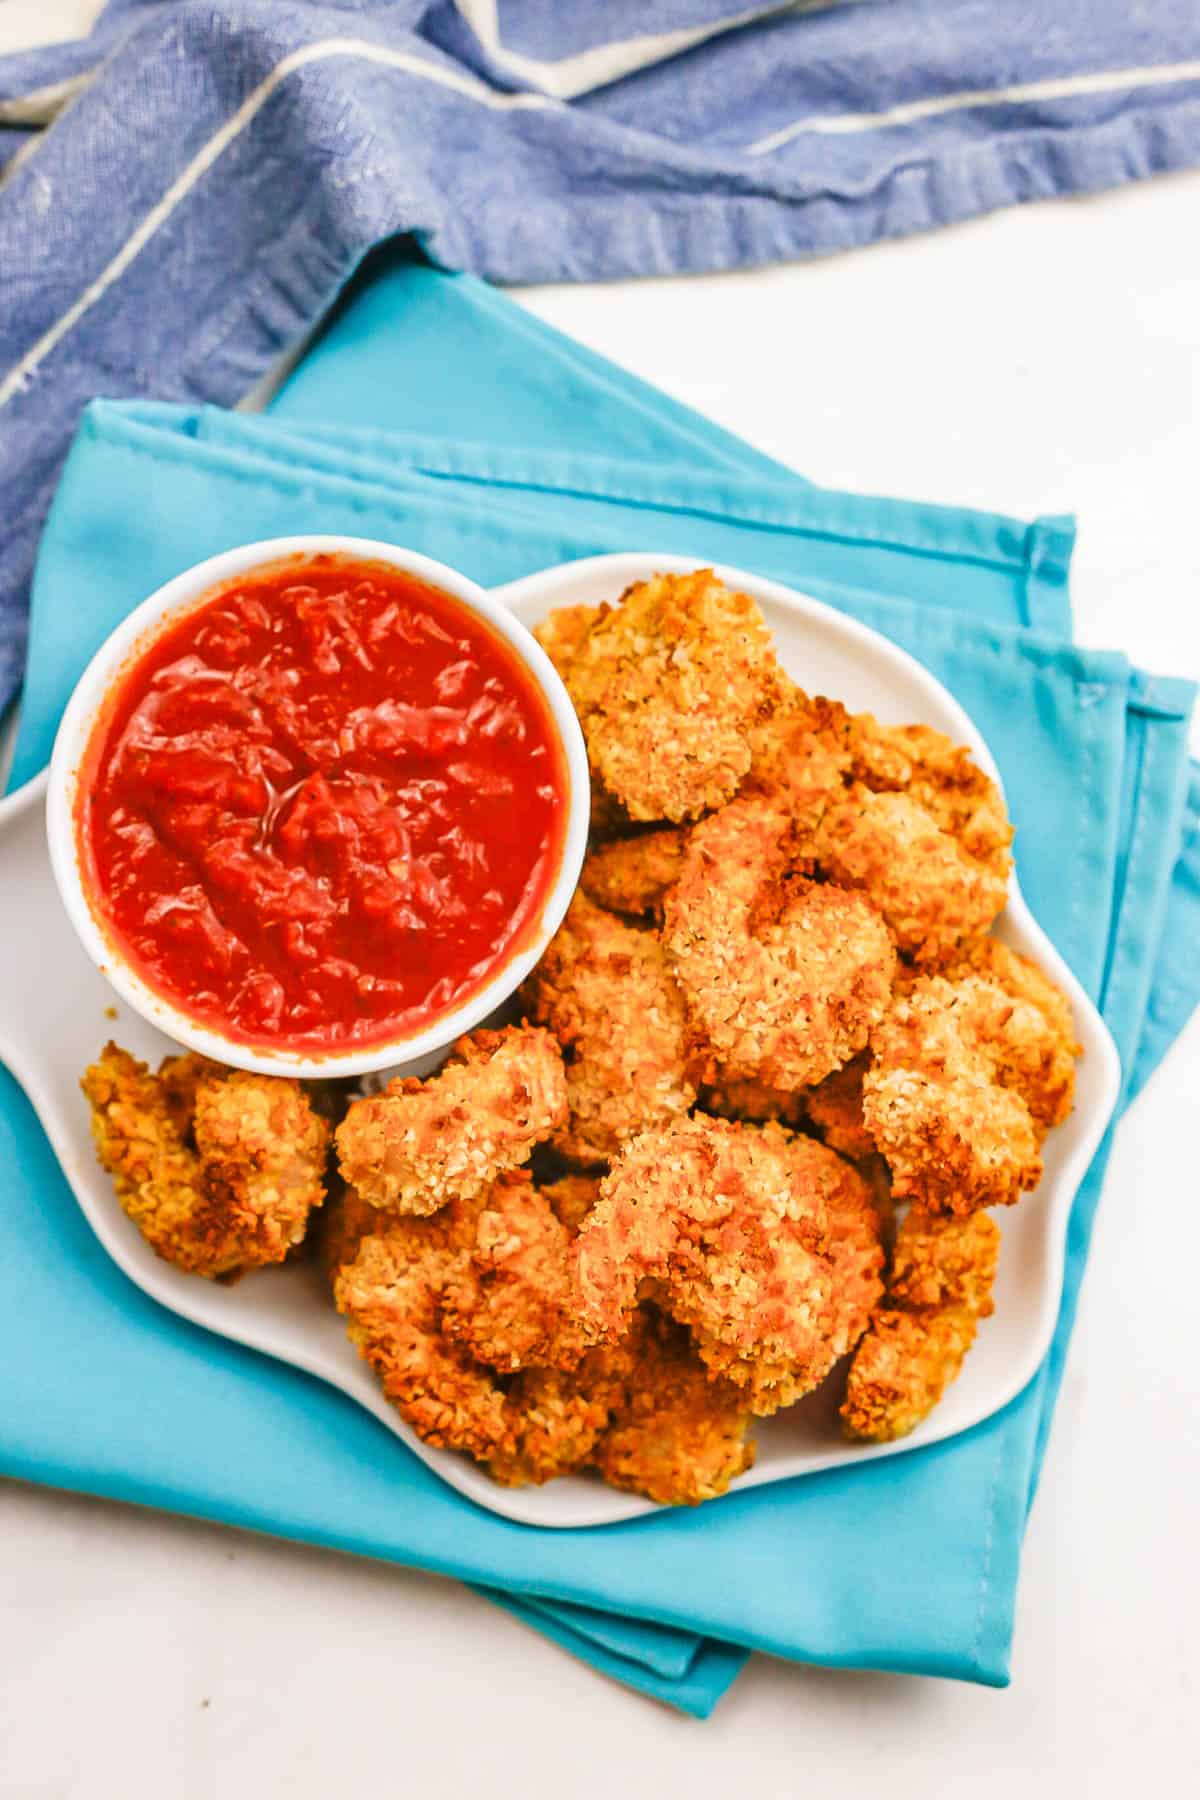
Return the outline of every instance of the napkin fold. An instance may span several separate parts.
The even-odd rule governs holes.
[[[30,659],[13,780],[43,765],[66,694],[94,646],[147,591],[197,558],[247,539],[316,528],[390,538],[442,558],[491,585],[571,557],[644,546],[748,566],[812,592],[882,630],[928,665],[974,715],[998,758],[1019,829],[1016,852],[1028,901],[1105,1013],[1122,1053],[1129,1097],[1143,1084],[1200,995],[1192,947],[1200,921],[1200,783],[1185,756],[1190,684],[1142,675],[1123,658],[1069,644],[1070,521],[1034,522],[834,493],[811,486],[552,333],[477,282],[400,264],[385,269],[345,308],[264,418],[146,404],[92,406],[71,452],[41,548],[34,591]],[[1006,1679],[1021,1536],[1053,1408],[1105,1161],[1102,1149],[1074,1207],[1060,1326],[1044,1369],[1004,1411],[954,1440],[888,1460],[733,1495],[715,1505],[583,1532],[538,1532],[485,1513],[448,1489],[354,1403],[302,1375],[186,1325],[128,1284],[92,1239],[22,1094],[0,1078],[0,1153],[10,1174],[0,1215],[0,1466],[9,1474],[161,1506],[458,1575],[606,1672],[697,1715],[708,1712],[753,1647],[799,1660],[949,1675],[998,1684]]]

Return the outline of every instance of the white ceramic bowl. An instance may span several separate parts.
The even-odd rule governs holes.
[[[328,535],[278,538],[242,546],[203,561],[166,583],[127,616],[96,653],[75,686],[57,735],[49,771],[47,830],[54,875],[66,912],[89,958],[130,1006],[169,1038],[217,1061],[260,1073],[308,1077],[350,1077],[385,1069],[393,1073],[423,1072],[458,1036],[483,1022],[508,999],[537,962],[562,919],[576,885],[586,845],[590,805],[587,757],[581,730],[565,688],[544,651],[510,609],[456,570],[421,555],[380,541]],[[149,986],[120,953],[90,901],[80,866],[75,824],[79,771],[98,715],[114,683],[162,631],[221,586],[262,565],[321,553],[382,563],[442,590],[482,619],[511,647],[546,699],[563,751],[568,780],[568,812],[560,865],[536,931],[485,986],[420,1031],[364,1047],[308,1053],[247,1045],[199,1022]]]

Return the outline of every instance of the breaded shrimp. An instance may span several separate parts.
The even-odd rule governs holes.
[[[1033,1058],[1022,1080],[1015,1082],[1029,1106],[1039,1133],[1044,1133],[1070,1115],[1074,1091],[1076,1059],[1081,1055],[1068,998],[1034,960],[1016,951],[995,937],[979,939],[943,974],[954,982],[969,974],[979,975],[1003,990],[1012,999],[1033,1005],[1043,1016],[1051,1038],[1026,1038],[1025,1049]]]
[[[999,1254],[999,1230],[986,1213],[977,1213],[963,1218],[935,1216],[913,1207],[898,1232],[886,1299],[856,1350],[841,1411],[848,1437],[884,1443],[908,1434],[933,1409],[948,1384],[955,1379],[975,1337],[978,1321],[993,1312],[992,1291]]]
[[[687,842],[687,832],[679,828],[665,828],[632,837],[616,839],[592,851],[585,861],[579,882],[587,896],[606,910],[637,917],[650,917],[661,922],[663,895],[680,874]]]
[[[966,1308],[976,1319],[990,1316],[994,1309],[991,1295],[997,1270],[1001,1240],[999,1227],[985,1211],[960,1217],[932,1214],[913,1206],[908,1212],[898,1232],[886,1288],[889,1303],[909,1309]]]
[[[523,1170],[498,1179],[483,1200],[475,1222],[474,1238],[460,1263],[449,1273],[441,1291],[441,1328],[447,1337],[464,1346],[475,1358],[502,1372],[538,1365],[571,1368],[578,1363],[586,1346],[572,1319],[567,1258],[569,1235],[544,1194],[534,1187],[531,1177]]]
[[[711,1372],[726,1375],[745,1390],[750,1410],[765,1415],[816,1384],[846,1349],[855,1311],[862,1310],[860,1330],[878,1293],[882,1252],[875,1229],[873,1250],[864,1242],[874,1217],[865,1185],[850,1165],[810,1139],[795,1139],[775,1125],[755,1127],[698,1115],[632,1140],[601,1185],[601,1199],[583,1224],[571,1250],[578,1318],[595,1341],[619,1342],[645,1281],[661,1306],[690,1329],[701,1357]]]
[[[864,893],[877,906],[899,949],[922,965],[935,966],[954,957],[966,943],[985,932],[1006,902],[1008,863],[1006,851],[986,861],[976,858],[909,793],[877,792],[856,783],[826,809],[819,824],[798,845],[831,880]]]
[[[341,1175],[364,1199],[382,1209],[425,1217],[454,1199],[470,1199],[484,1193],[497,1176],[524,1163],[533,1147],[563,1125],[567,1112],[566,1084],[559,1047],[547,1032],[526,1026],[478,1032],[459,1040],[450,1059],[436,1076],[426,1079],[393,1079],[383,1093],[355,1101],[335,1132]]]
[[[552,663],[561,678],[566,681],[570,666],[580,646],[594,623],[601,617],[603,609],[600,605],[582,603],[555,609],[533,628],[533,635]]]
[[[539,1484],[589,1465],[621,1390],[620,1375],[625,1363],[624,1347],[618,1350],[592,1349],[574,1371],[534,1368],[521,1371],[509,1385],[505,1408],[506,1434],[503,1447],[488,1461],[488,1472],[499,1484],[511,1487]]]
[[[875,908],[860,895],[795,877],[790,818],[771,800],[752,795],[733,802],[693,828],[680,877],[664,901],[664,947],[684,993],[694,1050],[707,1060],[704,1077],[712,1081],[749,1080],[785,1090],[814,1085],[861,1050],[888,1006],[896,954]]]
[[[955,1379],[975,1337],[975,1320],[966,1308],[932,1312],[906,1312],[888,1308],[878,1311],[854,1355],[841,1412],[846,1436],[855,1441],[889,1442],[907,1435],[933,1410],[948,1384]]]
[[[165,1081],[110,1041],[80,1083],[92,1109],[92,1128],[100,1161],[114,1177],[121,1206],[157,1254],[184,1271],[211,1277],[227,1276],[280,1261],[303,1239],[311,1211],[322,1203],[329,1128],[313,1111],[298,1082],[222,1069],[201,1059],[168,1058]]]
[[[627,1371],[609,1423],[592,1458],[609,1485],[641,1493],[662,1504],[695,1504],[726,1492],[732,1480],[753,1465],[754,1446],[747,1436],[751,1420],[744,1393],[731,1382],[711,1377],[695,1353],[685,1329],[649,1307],[635,1314]]]
[[[710,569],[682,575],[660,575],[627,589],[618,608],[603,608],[564,663],[563,676],[583,725],[591,763],[604,788],[620,801],[634,820],[677,822],[692,819],[730,798],[751,765],[750,730],[764,718],[774,698],[776,665],[769,632],[754,600],[726,589]]]
[[[441,1330],[441,1295],[445,1284],[474,1242],[479,1201],[452,1200],[434,1216],[419,1218],[377,1213],[378,1229],[360,1240],[352,1260],[335,1270],[334,1300],[349,1322],[349,1335],[381,1382],[385,1395],[422,1439],[435,1446],[463,1450],[483,1459],[502,1449],[508,1438],[505,1395],[494,1372],[479,1363],[465,1346],[448,1338]]]
[[[683,1003],[656,935],[620,920],[577,893],[559,930],[522,993],[533,1018],[553,1029],[565,1052],[569,1121],[552,1136],[553,1146],[570,1161],[586,1166],[607,1160],[628,1136],[686,1113],[695,1099],[695,1087],[687,1073]]]
[[[1012,1203],[1041,1179],[1040,1121],[1064,1105],[1061,1043],[1042,1012],[1030,1002],[1014,999],[994,983],[972,975],[953,983],[939,976],[920,979],[907,996],[900,997],[872,1037],[873,1062],[863,1083],[864,1121],[891,1170],[895,1197],[912,1199],[932,1210],[967,1212],[981,1206]]]

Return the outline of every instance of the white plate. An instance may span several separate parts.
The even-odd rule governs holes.
[[[592,1476],[571,1476],[539,1489],[499,1488],[467,1458],[423,1445],[385,1401],[351,1344],[313,1269],[303,1264],[256,1273],[228,1288],[183,1275],[155,1257],[117,1205],[109,1179],[96,1164],[78,1076],[110,1034],[139,1057],[155,1062],[175,1046],[118,1001],[78,944],[55,891],[44,832],[44,780],[40,778],[0,803],[0,1057],[26,1089],[90,1225],[119,1267],[154,1299],[194,1322],[335,1384],[373,1413],[442,1478],[481,1505],[518,1521],[547,1527],[592,1527],[654,1511],[653,1503],[608,1489]],[[1070,995],[1083,1052],[1074,1113],[1047,1141],[1042,1185],[1005,1216],[995,1315],[984,1324],[961,1376],[929,1419],[901,1444],[856,1448],[839,1441],[829,1389],[757,1427],[758,1461],[731,1491],[905,1452],[963,1431],[1005,1405],[1031,1378],[1048,1348],[1058,1310],[1068,1218],[1074,1196],[1103,1134],[1118,1096],[1120,1073],[1116,1050],[1097,1011],[1027,910],[1014,877],[1000,935],[1041,962]],[[970,719],[928,671],[877,633],[790,589],[728,567],[723,578],[759,599],[782,660],[802,685],[893,722],[927,722],[967,745],[993,775],[995,763]],[[595,558],[550,569],[496,591],[530,625],[557,606],[616,598],[627,584],[662,569],[692,569],[692,559],[639,553]]]

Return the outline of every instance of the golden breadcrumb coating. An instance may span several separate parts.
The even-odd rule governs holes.
[[[583,725],[590,761],[603,787],[623,804],[633,820],[677,822],[698,817],[731,797],[751,765],[750,731],[765,715],[774,697],[776,663],[770,635],[757,604],[746,595],[730,592],[709,569],[682,576],[663,574],[629,588],[616,609],[604,607],[565,659],[563,676]]]
[[[854,1353],[841,1412],[847,1437],[885,1443],[908,1434],[928,1415],[958,1373],[975,1337],[978,1321],[993,1312],[992,1290],[999,1258],[1000,1232],[985,1212],[959,1218],[933,1215],[912,1207],[898,1230],[886,1299]]]
[[[961,746],[926,726],[882,727],[869,714],[851,715],[838,702],[809,697],[793,685],[756,739],[752,783],[787,804],[796,828],[798,847],[827,877],[865,892],[878,907],[901,950],[925,966],[938,968],[985,931],[1005,903],[1012,833],[998,789]]]
[[[1040,1133],[1047,1132],[1070,1114],[1074,1094],[1075,1062],[1083,1052],[1077,1040],[1070,1005],[1067,997],[1035,961],[993,937],[987,937],[970,946],[944,973],[949,980],[958,980],[969,974],[977,974],[997,986],[1015,1000],[1032,1004],[1041,1014],[1051,1032],[1050,1040],[1029,1040],[1027,1046],[1034,1060],[1019,1086]]]
[[[1043,1121],[1057,1119],[1069,1107],[1072,1066],[1064,1058],[1060,1038],[1038,1006],[1011,996],[991,981],[970,975],[954,983],[940,976],[922,978],[897,1002],[872,1037],[873,1063],[863,1079],[864,1119],[892,1173],[894,1194],[936,1210],[967,1212],[981,1206],[1012,1203],[1041,1179]]]
[[[185,1272],[219,1278],[281,1261],[303,1239],[312,1210],[322,1204],[330,1128],[314,1112],[298,1082],[219,1068],[198,1058],[167,1059],[165,1081],[110,1041],[80,1083],[92,1109],[92,1129],[100,1162],[114,1177],[119,1203],[157,1254]]]
[[[747,1436],[752,1419],[744,1395],[732,1382],[711,1377],[697,1356],[685,1329],[652,1309],[643,1307],[634,1317],[627,1370],[607,1428],[601,1436],[593,1460],[608,1484],[645,1495],[661,1504],[694,1504],[727,1492],[730,1482],[754,1464],[754,1446]]]
[[[712,1082],[746,1079],[787,1090],[817,1083],[863,1048],[889,1003],[895,956],[887,931],[872,905],[861,896],[794,876],[790,819],[772,801],[754,795],[733,802],[693,828],[680,877],[665,899],[663,943],[685,996],[694,1049],[708,1060],[704,1073]]]
[[[573,1321],[567,1258],[569,1235],[544,1194],[534,1187],[531,1177],[523,1170],[499,1179],[485,1197],[476,1218],[474,1238],[461,1262],[449,1273],[441,1291],[441,1328],[446,1336],[466,1347],[476,1359],[502,1372],[538,1365],[572,1368],[580,1359],[586,1346]]]
[[[533,628],[533,635],[553,664],[561,679],[566,683],[570,666],[579,648],[592,626],[601,616],[603,607],[582,603],[556,609]]]
[[[533,1368],[522,1371],[511,1381],[506,1398],[506,1437],[502,1448],[486,1462],[489,1475],[501,1485],[512,1487],[540,1484],[590,1465],[596,1444],[608,1423],[612,1400],[617,1391],[609,1367],[609,1352],[592,1349],[575,1371]]]
[[[522,993],[532,1016],[555,1033],[566,1055],[567,1124],[553,1135],[552,1145],[567,1159],[585,1166],[606,1161],[631,1134],[684,1114],[695,1100],[695,1087],[687,1075],[683,1002],[656,935],[611,915],[577,892],[560,929]]]
[[[889,1442],[907,1435],[933,1410],[948,1384],[956,1377],[975,1336],[976,1320],[966,1309],[948,1309],[936,1312],[909,1312],[886,1309],[877,1312],[854,1357],[849,1374],[847,1394],[841,1410],[845,1435],[855,1441]]]
[[[497,1452],[509,1438],[504,1395],[496,1376],[441,1330],[441,1298],[443,1287],[473,1245],[479,1201],[451,1200],[439,1213],[423,1218],[377,1213],[378,1229],[360,1240],[351,1261],[334,1270],[334,1302],[349,1321],[349,1335],[379,1379],[385,1395],[422,1439],[437,1447],[463,1450],[483,1459]]]
[[[1006,850],[986,861],[975,857],[908,792],[877,792],[856,783],[826,809],[818,826],[801,839],[801,849],[834,881],[867,894],[883,916],[898,948],[922,965],[936,965],[953,957],[965,942],[985,932],[1006,902],[1008,863]]]
[[[601,1199],[583,1224],[571,1250],[578,1318],[595,1341],[618,1342],[646,1281],[657,1303],[690,1329],[704,1364],[745,1388],[750,1409],[764,1415],[816,1384],[848,1346],[881,1290],[882,1251],[868,1189],[850,1165],[812,1140],[794,1138],[778,1127],[744,1125],[699,1115],[642,1135],[628,1144],[601,1185]]]
[[[824,1143],[853,1161],[862,1161],[875,1155],[876,1145],[863,1117],[863,1079],[870,1060],[869,1053],[863,1052],[801,1096],[804,1113],[819,1132]]]
[[[985,1211],[960,1217],[933,1214],[912,1206],[898,1230],[887,1286],[888,1303],[908,1309],[964,1307],[977,1318],[990,1316],[994,1309],[991,1296],[998,1265],[1001,1237],[999,1227]]]
[[[483,1193],[498,1175],[525,1162],[532,1148],[564,1124],[567,1112],[566,1082],[559,1048],[549,1033],[525,1025],[497,1031],[479,1031],[458,1041],[450,1059],[435,1077],[394,1079],[382,1093],[354,1101],[337,1130],[336,1143],[342,1176],[365,1200],[382,1209],[425,1216],[454,1199],[470,1199]]]
[[[579,881],[586,895],[598,905],[612,912],[661,920],[663,896],[679,875],[687,842],[687,832],[679,828],[664,828],[632,837],[613,840],[594,849],[585,860]]]

